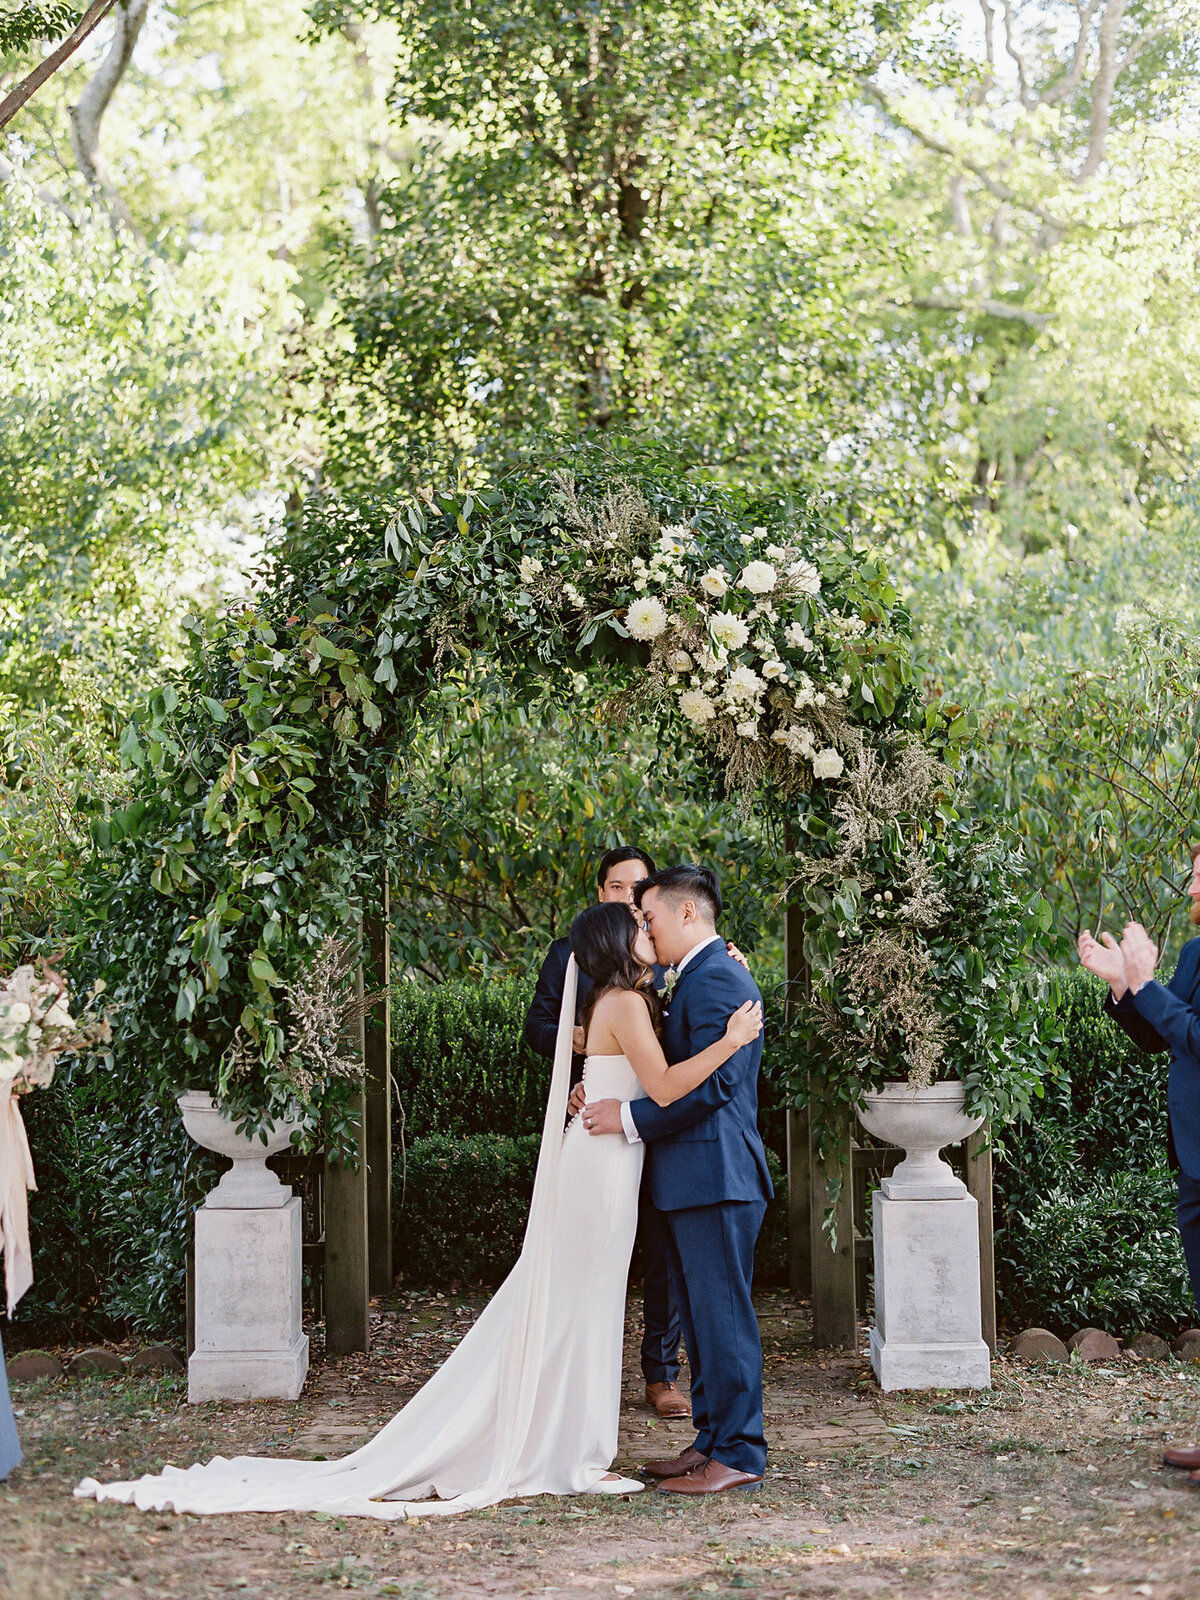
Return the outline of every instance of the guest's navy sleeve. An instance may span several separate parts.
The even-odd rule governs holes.
[[[569,948],[566,939],[553,942],[543,962],[525,1024],[524,1037],[533,1050],[552,1061],[554,1056],[559,1018],[564,990]]]
[[[1185,943],[1170,983],[1164,986],[1154,980],[1143,986],[1136,996],[1127,991],[1120,1002],[1114,1002],[1110,993],[1105,999],[1104,1009],[1140,1048],[1149,1052],[1200,1053],[1200,1015],[1189,1003],[1196,985],[1197,969],[1200,964],[1200,937]]]
[[[1134,998],[1127,990],[1120,1001],[1115,1001],[1110,990],[1104,1001],[1104,1011],[1128,1036],[1137,1047],[1146,1052],[1156,1053],[1168,1050],[1168,1045],[1153,1025],[1144,1018],[1134,1004]]]

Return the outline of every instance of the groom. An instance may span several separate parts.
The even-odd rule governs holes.
[[[757,1080],[762,1051],[762,1036],[743,1048],[691,1093],[665,1108],[646,1098],[629,1102],[601,1101],[584,1106],[584,1123],[589,1132],[619,1134],[647,1145],[646,1176],[652,1200],[666,1220],[668,1262],[681,1316],[692,1375],[692,1409],[697,1431],[695,1444],[676,1458],[645,1464],[663,1492],[709,1494],[760,1483],[765,1469],[761,1342],[751,1299],[754,1247],[772,1189],[757,1123]],[[686,1060],[723,1036],[730,1015],[746,1001],[762,998],[747,970],[729,956],[715,926],[723,907],[715,874],[704,868],[685,864],[657,872],[638,885],[635,895],[660,962],[676,972],[662,1043],[669,1062]]]

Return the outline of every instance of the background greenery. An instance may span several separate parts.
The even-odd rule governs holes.
[[[975,806],[1009,821],[1065,936],[1138,913],[1177,950],[1198,738],[1197,389],[1196,5],[1020,0],[1006,8],[842,1],[754,8],[735,0],[556,7],[528,0],[514,31],[508,7],[341,0],[153,0],[89,140],[70,119],[139,9],[124,3],[0,134],[0,960],[90,936],[71,920],[74,888],[130,791],[114,742],[131,706],[189,658],[186,619],[209,619],[230,596],[252,593],[264,536],[294,524],[304,501],[344,487],[393,495],[410,483],[413,457],[457,485],[503,470],[538,425],[607,438],[635,423],[678,442],[719,476],[818,504],[823,521],[884,552],[913,619],[922,690],[978,709],[982,739],[967,773]],[[589,861],[617,839],[715,860],[732,888],[733,930],[764,966],[778,961],[778,915],[764,877],[763,828],[695,798],[686,766],[663,768],[652,730],[595,731],[586,702],[531,714],[483,682],[450,693],[415,736],[409,790],[397,799],[407,866],[393,903],[398,964],[421,983],[524,970],[589,893]],[[1003,1173],[1010,1271],[1030,1283],[1076,1239],[1092,1239],[1076,1280],[1097,1280],[1116,1235],[1104,1220],[1143,1181],[1141,1215],[1168,1216],[1150,1133],[1113,1145],[1077,1133],[1097,1061],[1133,1084],[1159,1082],[1161,1064],[1110,1057],[1104,1029],[1066,1052],[1072,1100],[1052,1086]],[[31,1102],[46,1171],[34,1215],[52,1213],[53,1171],[99,1174],[107,1140],[178,1196],[182,1179],[118,1130],[157,1126],[144,1100],[154,1041],[117,1089],[93,1078],[64,1081],[77,1150]],[[4,14],[0,90],[9,89],[64,23],[64,7],[20,5]],[[86,1194],[44,1237],[101,1239],[102,1184]],[[111,1286],[47,1288],[48,1303],[126,1311],[114,1269]],[[132,932],[149,964],[174,930],[156,925]],[[1154,1269],[1168,1321],[1178,1266]],[[1050,1282],[1036,1291],[1045,1316],[1067,1303]],[[122,1222],[94,1259],[116,1261]],[[54,1283],[54,1249],[44,1244],[38,1272]]]

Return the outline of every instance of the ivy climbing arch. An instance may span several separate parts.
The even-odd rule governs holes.
[[[109,983],[125,1062],[170,1089],[207,1088],[250,1125],[289,1115],[333,1152],[357,1149],[360,1084],[327,1069],[297,1035],[295,1001],[324,942],[376,917],[389,865],[405,847],[390,809],[427,691],[451,674],[488,672],[527,697],[568,695],[578,672],[602,681],[607,716],[652,719],[697,746],[715,789],[775,819],[788,842],[789,928],[804,957],[791,1023],[814,1065],[813,1137],[832,1145],[863,1088],[904,1074],[963,1076],[971,1106],[1003,1121],[1026,1106],[1047,1057],[1027,957],[1046,915],[1003,831],[966,811],[959,768],[973,730],[968,712],[940,697],[926,705],[915,682],[909,621],[879,557],[826,537],[812,509],[718,483],[654,445],[551,444],[489,487],[447,491],[421,484],[402,503],[316,502],[277,544],[252,601],[193,634],[193,664],[157,689],[120,739],[133,784],[127,805],[95,814],[87,960]],[[808,1101],[809,1073],[783,1089]]]

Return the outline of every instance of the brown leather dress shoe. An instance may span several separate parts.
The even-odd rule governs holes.
[[[659,1491],[686,1494],[711,1494],[737,1488],[751,1487],[762,1482],[762,1475],[753,1475],[727,1466],[713,1458],[708,1458],[685,1474],[665,1479],[658,1484]]]
[[[1165,1445],[1162,1460],[1165,1465],[1192,1472],[1200,1468],[1200,1444],[1192,1441]]]
[[[708,1459],[692,1445],[682,1452],[678,1457],[667,1460],[662,1459],[649,1461],[640,1469],[645,1475],[660,1479],[669,1479],[682,1476],[703,1463]]]
[[[646,1383],[645,1394],[645,1402],[648,1408],[656,1412],[661,1418],[685,1418],[691,1416],[690,1405],[673,1382]]]

